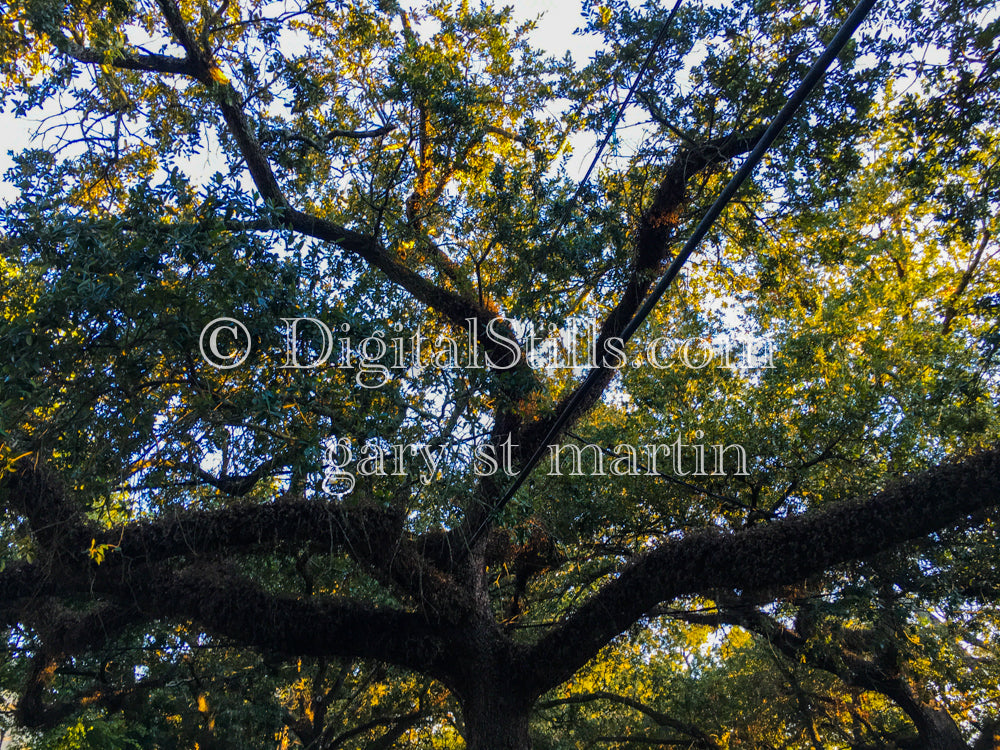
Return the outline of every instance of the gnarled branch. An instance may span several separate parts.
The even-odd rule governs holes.
[[[716,589],[750,591],[795,582],[844,562],[868,556],[955,523],[982,508],[1000,505],[1000,448],[993,448],[898,481],[870,499],[845,501],[819,511],[728,534],[707,530],[662,545],[632,562],[562,623],[524,652],[529,690],[538,694],[568,679],[609,641],[662,602],[686,595],[707,594]]]

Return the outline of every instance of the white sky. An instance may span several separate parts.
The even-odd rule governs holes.
[[[541,15],[538,26],[533,35],[534,44],[561,58],[566,50],[570,50],[578,64],[585,61],[599,48],[599,38],[593,35],[586,36],[574,35],[572,31],[582,25],[583,20],[580,11],[580,3],[573,0],[506,0],[506,4],[512,5],[517,17],[528,19]]]
[[[569,50],[578,64],[584,64],[599,47],[599,39],[594,36],[573,35],[573,31],[583,24],[579,0],[497,0],[501,3],[513,6],[516,18],[526,20],[539,17],[538,26],[532,35],[533,44],[560,58]],[[37,128],[41,116],[36,109],[28,118],[18,119],[10,112],[0,113],[0,132],[3,136],[0,148],[0,201],[12,198],[14,194],[12,187],[1,178],[12,165],[11,152],[17,153],[31,145],[31,135]],[[583,149],[578,149],[573,162],[582,162],[589,158]],[[583,166],[579,170],[582,176]]]

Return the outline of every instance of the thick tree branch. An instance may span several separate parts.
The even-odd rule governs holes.
[[[428,619],[452,621],[462,618],[472,605],[468,597],[452,580],[430,565],[404,533],[401,515],[374,506],[347,508],[334,504],[294,499],[283,499],[269,504],[236,506],[216,511],[191,511],[174,517],[137,523],[97,534],[98,543],[110,545],[112,550],[98,571],[103,576],[114,576],[113,569],[119,566],[147,565],[182,556],[229,554],[254,550],[300,549],[306,545],[317,552],[344,551],[381,582],[405,596],[411,597]]]
[[[139,521],[105,531],[86,519],[58,485],[41,470],[27,464],[7,477],[4,484],[11,506],[26,516],[41,546],[63,564],[82,569],[91,545],[107,545],[115,551],[107,556],[103,566],[150,564],[180,556],[230,553],[256,549],[275,550],[285,545],[312,546],[321,551],[344,549],[356,559],[378,567],[389,567],[403,536],[403,518],[388,510],[372,507],[348,508],[332,503],[288,497],[266,504],[235,505],[215,511],[187,511],[168,517]],[[10,570],[10,598],[41,583],[39,574],[32,568]],[[7,579],[0,579],[0,592]]]
[[[150,564],[182,556],[227,554],[255,550],[276,550],[291,544],[297,549],[307,545],[325,553],[344,548],[358,558],[370,560],[389,555],[398,544],[402,533],[402,519],[389,511],[372,507],[347,508],[337,504],[291,498],[283,498],[271,503],[256,505],[237,505],[214,511],[187,511],[170,517],[138,522],[98,533],[96,543],[110,545],[115,549],[102,565],[135,564]]]
[[[473,605],[467,593],[420,554],[418,544],[403,535],[403,517],[384,509],[371,507],[348,508],[322,502],[288,498],[261,505],[236,505],[214,511],[193,511],[105,530],[85,518],[76,506],[42,470],[26,465],[8,476],[4,485],[13,507],[26,515],[40,544],[65,584],[74,576],[96,575],[98,582],[134,578],[130,571],[177,557],[226,554],[243,551],[309,547],[322,553],[341,549],[383,583],[413,600],[429,619],[455,622],[463,617]],[[27,568],[8,578],[0,576],[0,591],[8,587],[10,600],[23,598],[52,585],[37,569]],[[107,547],[103,562],[92,570],[91,552],[95,546]]]
[[[81,63],[97,65],[107,65],[126,70],[195,77],[197,70],[196,66],[188,59],[159,54],[112,49],[104,50],[82,46],[66,37],[58,37],[53,40],[56,48]]]
[[[633,317],[650,290],[667,255],[669,243],[682,220],[682,211],[687,201],[687,186],[691,178],[719,164],[750,151],[763,134],[766,126],[760,126],[745,133],[735,133],[707,142],[696,148],[684,148],[668,167],[651,204],[640,220],[636,236],[634,261],[629,277],[616,305],[602,323],[595,348],[597,364],[603,365],[606,356],[614,355],[606,348],[609,340],[618,337]],[[578,404],[568,423],[568,427],[597,403],[616,371],[612,366],[600,366],[600,376],[596,384]],[[534,425],[521,441],[523,450],[533,451],[547,431],[552,419]],[[559,414],[575,397],[575,391],[567,395],[556,407],[554,413]]]
[[[715,589],[750,591],[797,581],[841,563],[868,556],[958,522],[979,509],[1000,504],[1000,448],[993,448],[901,480],[869,499],[846,501],[819,511],[730,534],[722,534],[707,529],[679,541],[667,543],[635,560],[556,628],[523,653],[529,691],[537,695],[569,678],[608,642],[660,603],[680,596],[710,592]]]
[[[115,582],[106,577],[95,581],[90,594],[109,596],[129,604],[125,607],[103,603],[82,614],[69,610],[51,599],[32,606],[25,616],[16,618],[37,629],[44,644],[35,659],[18,707],[19,721],[27,726],[53,725],[78,709],[81,699],[111,705],[132,693],[98,687],[71,700],[48,704],[43,697],[63,656],[85,652],[121,632],[124,627],[138,621],[189,619],[214,634],[263,651],[304,656],[358,657],[385,661],[433,675],[443,675],[444,642],[425,617],[398,610],[372,607],[346,598],[314,597],[305,600],[268,592],[228,568],[197,565],[176,572],[140,567],[138,575],[122,577]]]
[[[156,573],[140,581],[133,576],[118,592],[121,597],[132,597],[148,617],[170,619],[189,618],[216,635],[232,639],[242,645],[277,653],[301,656],[367,658],[388,662],[436,676],[441,674],[444,645],[437,630],[420,614],[385,608],[378,608],[346,598],[316,597],[305,599],[267,592],[244,577],[223,567],[190,566],[177,573]]]

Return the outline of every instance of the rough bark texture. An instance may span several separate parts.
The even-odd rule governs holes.
[[[608,641],[650,611],[658,603],[686,595],[722,590],[756,591],[801,580],[843,562],[868,556],[957,522],[980,509],[1000,504],[1000,449],[981,452],[960,463],[950,463],[895,483],[871,499],[843,502],[823,510],[730,534],[703,530],[677,542],[669,542],[635,560],[532,649],[535,689],[540,693],[568,679]]]
[[[485,677],[483,683],[490,688],[477,690],[475,694],[464,697],[461,701],[466,730],[465,739],[468,750],[530,750],[529,727],[530,704],[505,692],[505,682],[500,674],[495,673]]]
[[[463,706],[470,748],[528,748],[528,716],[536,697],[569,678],[607,642],[660,604],[682,595],[725,590],[757,591],[801,580],[841,562],[866,556],[957,522],[979,510],[1000,504],[1000,449],[992,449],[900,481],[870,499],[841,503],[828,509],[731,534],[701,532],[663,546],[637,559],[530,648],[515,644],[494,617],[488,591],[487,559],[517,553],[487,539],[453,576],[437,571],[403,538],[392,550],[352,543],[351,552],[421,604],[419,613],[370,606],[343,598],[317,596],[305,599],[268,593],[237,572],[196,556],[201,549],[281,548],[291,531],[279,523],[265,523],[276,509],[288,509],[307,537],[329,535],[330,507],[310,512],[289,501],[190,517],[188,544],[171,546],[180,518],[132,524],[112,533],[128,552],[129,564],[92,565],[85,551],[90,527],[42,471],[28,467],[8,477],[5,488],[12,508],[40,521],[40,536],[58,545],[38,562],[9,565],[0,575],[4,619],[37,624],[48,645],[31,674],[18,712],[23,722],[39,726],[65,715],[66,706],[46,706],[40,698],[59,658],[94,646],[93,637],[112,637],[124,626],[151,619],[191,619],[210,631],[255,648],[299,655],[357,657],[388,661],[436,677],[452,688]],[[845,659],[847,683],[882,692],[907,711],[925,747],[965,748],[956,726],[946,713],[920,700],[906,682],[859,659]],[[94,598],[96,609],[81,613],[56,606],[59,596]],[[186,556],[194,560],[179,570],[160,566]],[[343,534],[363,516],[343,515]],[[773,634],[795,650],[794,634]],[[52,606],[40,610],[38,597],[51,597]],[[389,523],[384,533],[395,539],[399,527]],[[531,539],[521,553],[537,552]]]
[[[18,719],[30,726],[47,726],[72,712],[73,705],[46,703],[47,691],[59,662],[137,624],[188,621],[244,647],[287,654],[365,659],[392,663],[437,679],[453,691],[461,705],[469,750],[528,750],[530,710],[540,695],[569,679],[608,643],[664,603],[681,596],[724,590],[754,592],[793,582],[959,522],[976,511],[1000,505],[1000,449],[995,448],[897,482],[876,495],[735,533],[695,532],[638,556],[530,646],[518,645],[496,619],[489,591],[490,536],[471,542],[493,515],[501,488],[487,476],[464,498],[465,522],[458,533],[417,536],[405,532],[403,512],[288,499],[131,523],[109,531],[97,529],[43,466],[24,463],[1,480],[12,511],[26,519],[39,555],[33,562],[10,563],[0,574],[0,614],[6,623],[23,623],[37,630],[45,646],[35,655],[18,708]],[[175,0],[157,2],[183,58],[125,50],[111,55],[59,38],[54,46],[84,64],[191,77],[206,86],[262,198],[270,204],[261,221],[334,245],[380,271],[385,278],[458,327],[477,320],[485,349],[501,361],[512,354],[484,333],[497,307],[468,293],[472,284],[439,285],[386,246],[381,239],[299,210],[288,202],[239,95],[188,25]],[[762,131],[756,128],[698,145],[688,144],[664,167],[655,195],[636,226],[633,257],[597,341],[598,357],[634,316],[669,255],[670,242],[682,222],[690,179],[752,148]],[[395,605],[378,607],[337,595],[297,596],[269,591],[223,559],[234,554],[287,552],[317,550],[342,554],[391,594]],[[497,377],[506,399],[493,413],[492,442],[514,437],[522,460],[542,442],[552,420],[538,417],[537,381],[525,363]],[[891,673],[867,673],[860,662],[846,679],[891,696],[909,715],[926,749],[965,749],[951,716],[921,701],[908,684]],[[528,578],[561,561],[542,543],[510,565],[517,579],[509,616],[515,618]],[[690,726],[621,698],[617,700],[706,748],[714,741]],[[596,386],[578,406],[574,419],[597,403],[616,370],[604,366]],[[207,483],[242,494],[264,474],[235,483],[224,477]],[[90,554],[96,544],[108,547],[100,565]],[[74,610],[60,606],[60,600],[82,605]],[[409,208],[417,214],[419,194]],[[555,405],[556,414],[573,397]]]

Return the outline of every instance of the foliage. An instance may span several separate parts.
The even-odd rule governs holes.
[[[614,366],[603,359],[669,261],[847,14],[845,3],[732,2],[683,4],[599,170],[577,193],[574,164],[607,129],[669,12],[659,2],[583,4],[582,29],[601,36],[604,48],[586,63],[544,55],[510,9],[441,0],[410,9],[390,0],[271,4],[252,0],[7,0],[0,24],[2,107],[37,125],[38,141],[15,157],[0,218],[0,495],[4,509],[0,606],[8,639],[0,677],[22,745],[39,748],[510,748],[629,747],[641,743],[713,748],[991,748],[999,728],[997,510],[1000,500],[998,171],[1000,20],[989,2],[898,2],[873,12]],[[590,365],[598,383],[558,440],[587,456],[576,473],[537,469],[505,506],[499,499],[583,381]],[[205,360],[205,325],[225,316],[245,325],[251,352],[238,366],[218,369]],[[350,493],[324,488],[336,439],[354,446]],[[642,470],[602,473],[624,446],[669,445],[676,453],[638,451]],[[289,318],[321,320],[333,335],[326,364],[315,364],[327,346],[315,322],[300,322],[294,353],[286,349]],[[364,444],[385,449],[386,470],[361,472]],[[496,471],[477,471],[484,448],[497,458]]]

